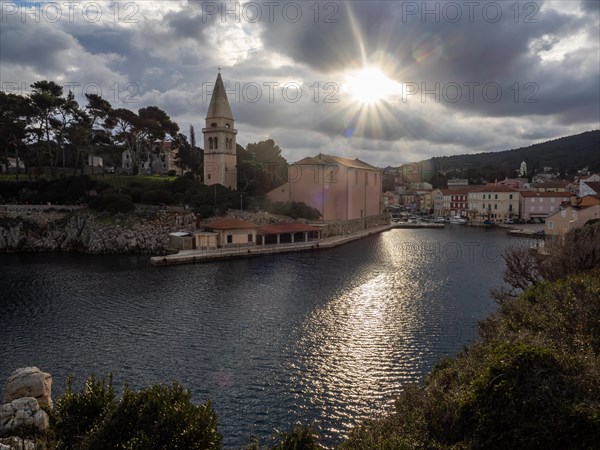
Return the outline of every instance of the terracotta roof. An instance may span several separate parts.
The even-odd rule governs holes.
[[[515,192],[515,193],[519,192],[518,190],[511,188],[507,186],[491,184],[481,186],[476,189],[471,191],[472,192]]]
[[[549,181],[546,181],[542,182],[534,183],[531,185],[535,188],[540,188],[547,187],[551,188],[558,187],[566,187],[569,183],[568,181],[558,180],[553,180]]]
[[[241,229],[245,229],[258,228],[259,226],[253,223],[245,221],[235,218],[227,218],[223,219],[219,219],[204,225],[205,228],[221,230]]]
[[[347,167],[358,168],[368,170],[375,170],[379,171],[380,169],[362,161],[358,159],[354,159],[343,157],[336,156],[330,155],[320,154],[314,157],[307,157],[300,160],[292,164],[295,165],[327,165],[340,164]]]
[[[526,197],[557,197],[570,198],[571,194],[570,192],[547,192],[527,191],[520,191],[521,196]]]
[[[586,185],[597,193],[600,193],[600,181],[587,182],[583,181]]]
[[[260,228],[259,231],[262,234],[278,234],[289,233],[304,232],[317,231],[321,230],[320,228],[302,223],[282,223],[280,224],[272,224],[266,225]]]
[[[481,185],[468,185],[470,186],[466,186],[454,189],[440,189],[443,195],[448,195],[467,194],[471,192],[477,191],[478,189],[484,187]]]

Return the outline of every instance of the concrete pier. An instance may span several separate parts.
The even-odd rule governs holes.
[[[158,267],[175,265],[188,264],[227,259],[242,258],[283,253],[317,250],[331,248],[375,234],[395,228],[443,228],[443,224],[423,224],[394,223],[387,225],[381,226],[359,231],[348,235],[336,236],[305,242],[267,245],[261,246],[227,247],[209,250],[184,250],[172,255],[150,257],[151,264]]]

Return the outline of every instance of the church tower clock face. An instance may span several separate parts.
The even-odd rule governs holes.
[[[237,131],[234,127],[234,121],[220,72],[216,80],[205,121],[205,127],[202,131],[204,136],[204,184],[209,185],[220,184],[232,190],[237,190],[237,172],[236,139]]]

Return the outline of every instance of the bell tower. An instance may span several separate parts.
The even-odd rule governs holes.
[[[205,127],[202,131],[204,135],[204,185],[220,184],[233,190],[237,190],[237,171],[236,138],[237,131],[234,127],[233,117],[221,76],[219,71],[205,120]]]

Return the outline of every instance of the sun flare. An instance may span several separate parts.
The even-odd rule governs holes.
[[[353,100],[362,104],[372,104],[386,99],[395,94],[400,94],[402,90],[400,83],[394,81],[389,78],[379,69],[375,67],[366,67],[347,76],[345,84],[343,86],[344,90],[350,95]]]

